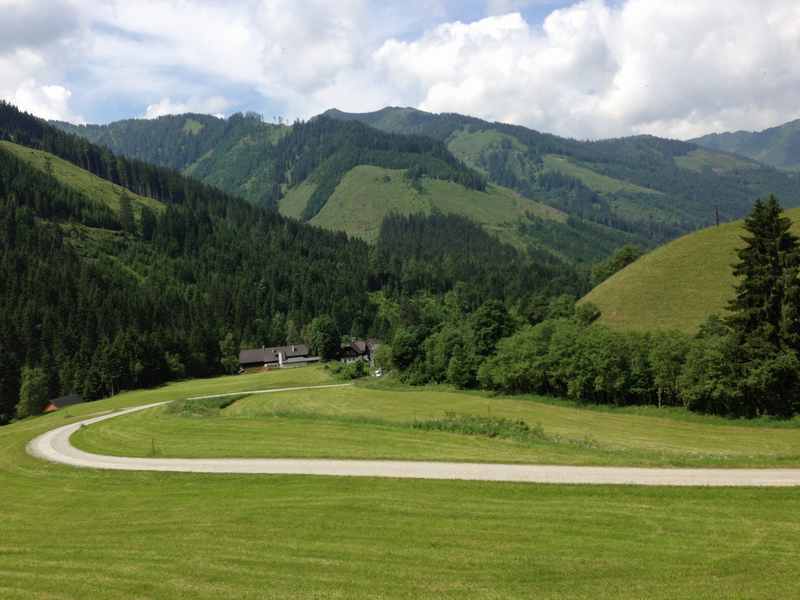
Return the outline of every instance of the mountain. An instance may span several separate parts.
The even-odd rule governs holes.
[[[469,220],[439,214],[386,220],[377,237],[375,246],[290,219],[168,169],[117,155],[0,102],[0,424],[12,418],[23,380],[35,369],[46,378],[50,398],[76,391],[89,400],[134,387],[151,386],[170,379],[219,373],[239,344],[259,346],[295,342],[314,318],[330,315],[339,333],[359,336],[388,334],[374,297],[390,301],[422,295],[442,295],[458,287],[472,310],[490,298],[521,306],[556,293],[581,293],[584,284],[568,266],[553,258],[545,263],[502,243]],[[396,251],[388,240],[403,238],[406,245]],[[457,177],[459,173],[445,169],[440,175]]]
[[[653,245],[715,222],[717,209],[723,221],[739,218],[748,212],[755,198],[771,192],[777,194],[787,206],[800,206],[800,180],[795,175],[780,172],[750,159],[702,148],[696,144],[645,136],[640,136],[591,142],[582,142],[503,123],[493,123],[457,114],[433,114],[409,108],[390,107],[371,113],[347,113],[336,110],[327,111],[324,116],[349,122],[358,121],[387,132],[426,135],[442,141],[455,156],[487,177],[488,181],[514,189],[524,196],[542,201],[572,216],[634,234]]]
[[[193,114],[160,117],[156,119],[129,119],[106,125],[74,125],[63,122],[52,122],[53,125],[69,133],[78,135],[95,144],[109,148],[115,153],[153,164],[178,170],[229,193],[237,195],[255,204],[269,202],[272,192],[272,150],[276,142],[291,129],[285,126],[264,123],[257,114],[234,114],[226,120],[209,115]]]
[[[58,125],[120,153],[175,168],[216,187],[260,205],[277,207],[282,214],[374,242],[386,215],[444,212],[469,217],[507,242],[545,256],[587,263],[606,256],[626,242],[649,248],[719,220],[728,221],[746,215],[755,198],[775,192],[786,206],[800,206],[799,175],[782,172],[746,158],[702,148],[695,144],[644,136],[586,143],[503,123],[492,123],[457,114],[434,114],[407,108],[386,108],[373,113],[353,114],[332,110],[307,122],[289,126],[266,124],[256,115],[235,115],[226,120],[194,114],[89,126]]]
[[[206,115],[191,114],[148,120],[127,120],[105,125],[76,126],[65,123],[53,123],[61,129],[107,147],[114,152],[173,168],[259,205],[276,206],[282,214],[375,242],[383,220],[389,213],[410,214],[441,212],[469,217],[503,240],[520,248],[529,248],[543,259],[590,261],[604,256],[625,242],[644,242],[634,235],[573,217],[558,209],[495,184],[487,184],[485,177],[453,156],[444,144],[427,136],[400,135],[383,132],[356,122],[349,123],[323,117],[289,127],[263,123],[258,115],[235,115],[225,120]]]
[[[733,153],[756,160],[763,163],[780,169],[793,170],[800,170],[800,119],[758,132],[741,131],[710,134],[691,140],[691,142],[711,150]]]
[[[619,329],[648,331],[657,329],[666,330],[675,329],[695,333],[701,323],[712,314],[724,315],[729,300],[733,297],[735,281],[731,267],[737,261],[736,250],[742,246],[743,221],[735,221],[706,229],[681,237],[643,256],[593,289],[583,300],[595,304],[601,311],[600,322]],[[800,234],[800,209],[795,208],[785,211],[792,220],[794,234]]]

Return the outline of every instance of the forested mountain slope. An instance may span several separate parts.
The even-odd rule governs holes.
[[[263,123],[257,115],[235,115],[227,119],[192,114],[155,119],[122,121],[105,126],[61,126],[121,153],[176,168],[209,184],[263,206],[277,206],[284,214],[373,240],[384,216],[390,212],[409,214],[437,209],[470,217],[508,241],[583,262],[601,258],[628,241],[647,248],[715,222],[737,219],[746,213],[756,197],[776,192],[788,207],[800,205],[800,178],[748,159],[678,141],[642,136],[594,142],[580,142],[520,127],[453,114],[432,114],[412,109],[388,108],[373,113],[351,114],[333,110],[306,123],[284,126]],[[510,192],[501,188],[513,190],[521,197],[513,203],[507,202]],[[374,173],[374,168],[403,172],[399,175]],[[475,198],[482,198],[483,209],[475,211]]]
[[[743,247],[743,221],[735,221],[706,229],[684,236],[646,254],[596,287],[583,300],[595,304],[601,311],[600,322],[619,329],[647,331],[676,329],[692,333],[696,332],[701,323],[712,314],[725,315],[729,301],[733,298],[735,281],[732,267],[737,261],[736,249]],[[786,215],[794,221],[793,232],[800,235],[800,209],[790,209]]]
[[[273,175],[272,152],[275,142],[289,131],[289,127],[264,123],[257,114],[236,114],[227,119],[198,114],[186,114],[178,116],[166,116],[151,120],[143,119],[132,119],[115,122],[108,125],[73,125],[62,122],[52,122],[56,127],[85,138],[97,145],[107,147],[115,153],[154,164],[179,170],[209,184],[258,204],[271,201],[273,193]]]
[[[289,127],[264,124],[256,115],[235,115],[226,120],[192,114],[148,120],[125,120],[105,126],[75,126],[57,122],[59,127],[105,145],[116,152],[178,168],[189,175],[262,206],[277,206],[282,214],[375,242],[383,219],[388,213],[411,214],[438,211],[469,217],[506,241],[548,257],[586,262],[603,257],[628,240],[647,245],[646,239],[582,220],[519,193],[486,182],[484,176],[456,159],[443,143],[429,137],[388,134],[358,123],[321,118]]]
[[[434,218],[436,227],[417,226],[403,233],[416,251],[393,254],[380,239],[396,230],[390,223],[378,237],[380,259],[366,243],[294,221],[188,178],[175,171],[124,158],[0,102],[0,423],[12,417],[27,368],[43,372],[51,396],[75,391],[91,399],[126,388],[151,385],[173,378],[222,372],[224,358],[234,357],[239,344],[274,344],[297,341],[314,318],[330,315],[339,334],[385,335],[372,293],[395,300],[419,294],[441,294],[461,286],[465,305],[475,307],[491,298],[522,307],[535,299],[562,292],[581,293],[585,284],[566,266],[552,259],[547,264],[500,243],[471,223],[442,215],[420,217],[422,224]],[[422,260],[420,252],[435,243],[440,261]]]
[[[408,108],[387,108],[373,113],[354,114],[333,110],[324,113],[329,117],[347,121],[359,121],[385,131],[426,135],[444,142],[454,155],[486,176],[489,181],[512,188],[524,195],[542,200],[570,215],[659,242],[715,222],[717,207],[722,221],[739,218],[749,210],[755,198],[771,192],[780,195],[787,206],[800,206],[800,181],[797,177],[730,154],[705,150],[695,144],[644,136],[589,142],[581,142],[502,123],[492,123],[457,114],[432,114]]]
[[[695,144],[713,150],[733,153],[753,159],[780,169],[795,170],[800,169],[800,120],[796,120],[757,132],[743,131],[716,133],[703,136],[690,141]]]

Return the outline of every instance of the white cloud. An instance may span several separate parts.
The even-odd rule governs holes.
[[[800,5],[793,1],[775,0],[741,2],[629,0],[616,7],[599,0],[589,0],[551,13],[540,30],[531,26],[517,13],[487,18],[470,24],[445,24],[410,42],[389,40],[374,54],[386,77],[417,94],[414,103],[427,110],[463,112],[580,137],[594,137],[645,132],[686,137],[717,129],[764,127],[797,116],[800,87]]]
[[[408,105],[434,111],[455,111],[584,138],[648,132],[685,138],[712,130],[767,127],[799,116],[800,103],[800,5],[794,0],[588,0],[554,11],[541,23],[527,22],[518,9],[546,10],[555,0],[485,0],[487,19],[460,22],[462,3],[450,0],[386,3],[369,0],[245,0],[235,3],[212,0],[50,0],[0,0],[0,97],[23,103],[25,108],[61,118],[75,118],[84,103],[121,104],[147,116],[189,111],[223,113],[239,107],[306,118],[331,107],[354,111],[372,110],[387,105]]]
[[[72,114],[69,108],[69,100],[72,94],[70,90],[60,85],[40,85],[34,80],[29,80],[17,88],[10,101],[22,109],[43,118],[48,119],[68,120],[79,123],[84,121],[81,117]]]
[[[166,97],[153,104],[147,105],[143,118],[152,119],[162,116],[172,114],[194,113],[211,114],[222,117],[224,111],[231,105],[230,101],[223,97],[217,96],[207,98],[192,98],[185,102],[174,102],[171,98]]]

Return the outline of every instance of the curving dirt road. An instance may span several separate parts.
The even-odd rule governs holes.
[[[70,436],[84,426],[168,403],[160,402],[130,408],[90,418],[54,429],[32,440],[26,448],[31,455],[45,460],[77,467],[118,470],[240,474],[277,474],[465,480],[566,484],[606,484],[672,486],[800,486],[800,469],[715,469],[599,467],[465,463],[381,460],[287,459],[233,459],[130,458],[91,454],[71,446]]]

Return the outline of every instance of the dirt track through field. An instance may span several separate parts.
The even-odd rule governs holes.
[[[406,478],[566,484],[598,484],[676,486],[726,486],[737,487],[780,486],[800,486],[800,469],[643,468],[438,462],[387,460],[285,459],[225,459],[140,458],[107,456],[88,453],[75,448],[70,442],[70,436],[81,427],[169,403],[159,402],[130,408],[96,416],[51,430],[33,439],[28,445],[28,452],[37,458],[76,467],[115,470],[211,473]],[[270,393],[340,386],[326,385],[264,390],[257,393]]]

